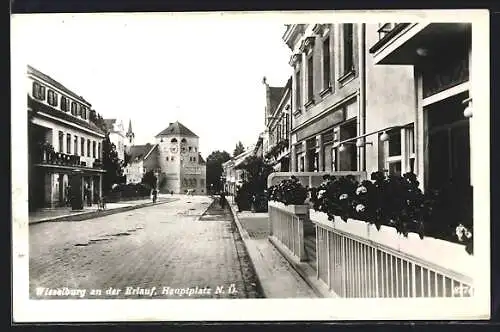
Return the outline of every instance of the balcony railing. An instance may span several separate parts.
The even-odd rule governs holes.
[[[87,162],[82,160],[81,156],[52,151],[50,148],[46,150],[41,150],[35,157],[35,161],[36,163],[52,165],[66,166],[77,167],[88,167]],[[100,169],[102,166],[102,161],[98,159],[95,159],[91,167]]]

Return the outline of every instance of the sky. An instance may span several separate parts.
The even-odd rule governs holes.
[[[260,132],[264,130],[265,89],[262,80],[265,75],[270,86],[284,86],[292,71],[288,63],[291,52],[283,41],[284,23],[264,20],[221,17],[154,13],[148,14],[37,14],[23,17],[17,21],[20,27],[16,36],[27,52],[23,55],[28,63],[61,83],[90,102],[93,108],[105,118],[117,118],[122,120],[126,130],[130,119],[136,136],[136,144],[154,143],[154,137],[172,122],[179,121],[200,137],[200,151],[205,158],[214,150],[226,150],[231,154],[238,140],[248,146],[256,143]]]

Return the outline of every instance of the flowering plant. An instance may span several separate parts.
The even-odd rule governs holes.
[[[268,190],[268,201],[276,201],[284,203],[286,205],[300,205],[304,204],[307,197],[307,190],[300,182],[297,177],[293,176],[289,179],[286,179],[275,185],[270,187]]]
[[[456,228],[456,235],[459,241],[464,243],[466,247],[466,251],[470,254],[474,253],[473,252],[473,242],[472,240],[473,236],[472,232],[468,228],[461,224],[459,224]]]

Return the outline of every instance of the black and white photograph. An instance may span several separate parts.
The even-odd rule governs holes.
[[[16,322],[235,320],[485,319],[490,317],[489,21],[488,10],[416,11],[379,11],[27,14],[12,14],[12,158],[13,318]]]

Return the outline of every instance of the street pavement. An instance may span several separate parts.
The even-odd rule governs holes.
[[[227,208],[222,210],[207,196],[180,196],[180,200],[159,205],[78,222],[50,222],[31,225],[29,229],[30,243],[30,295],[31,299],[93,298],[97,299],[150,298],[262,298],[257,279],[241,238]]]

